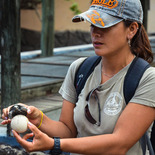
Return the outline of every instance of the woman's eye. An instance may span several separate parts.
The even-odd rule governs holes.
[[[92,24],[89,26],[92,28],[96,27]]]

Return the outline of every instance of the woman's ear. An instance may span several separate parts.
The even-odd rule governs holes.
[[[128,40],[132,40],[132,39],[135,35],[137,32],[139,28],[139,26],[137,22],[132,22],[130,26],[127,28],[129,29],[128,34],[127,36]]]

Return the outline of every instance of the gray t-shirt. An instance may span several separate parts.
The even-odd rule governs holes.
[[[124,78],[130,65],[128,65],[120,71],[109,80],[103,84],[99,84],[101,83],[101,61],[97,66],[93,72],[89,77],[86,82],[84,87],[80,94],[77,103],[76,100],[76,91],[74,85],[74,77],[77,70],[79,66],[85,58],[80,58],[71,64],[63,84],[59,92],[62,96],[65,99],[76,105],[74,109],[74,121],[77,128],[78,133],[77,137],[82,137],[112,133],[116,123],[118,119],[126,105],[123,93]],[[144,105],[152,107],[155,107],[155,67],[151,67],[146,70],[143,76],[140,81],[138,88],[136,90],[135,94],[130,101],[135,103]],[[97,126],[92,124],[86,119],[84,111],[85,107],[87,103],[86,98],[89,92],[94,89],[99,101],[101,109],[101,125]],[[92,96],[89,103],[89,109],[91,114],[96,121],[98,121],[98,117],[99,113],[98,111],[97,100]],[[142,155],[142,151],[139,141],[128,151],[127,155]]]

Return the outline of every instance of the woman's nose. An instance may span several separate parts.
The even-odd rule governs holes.
[[[96,27],[92,27],[92,35],[97,37],[101,37],[102,36],[102,32],[101,32],[100,28]]]

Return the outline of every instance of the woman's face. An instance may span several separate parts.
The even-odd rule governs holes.
[[[96,27],[93,25],[91,25],[91,35],[92,41],[95,51],[96,54],[100,56],[110,56],[118,54],[128,49],[129,50],[128,42],[127,40],[128,28],[126,27],[125,26],[123,22],[121,22],[111,27],[107,28],[100,28]]]

